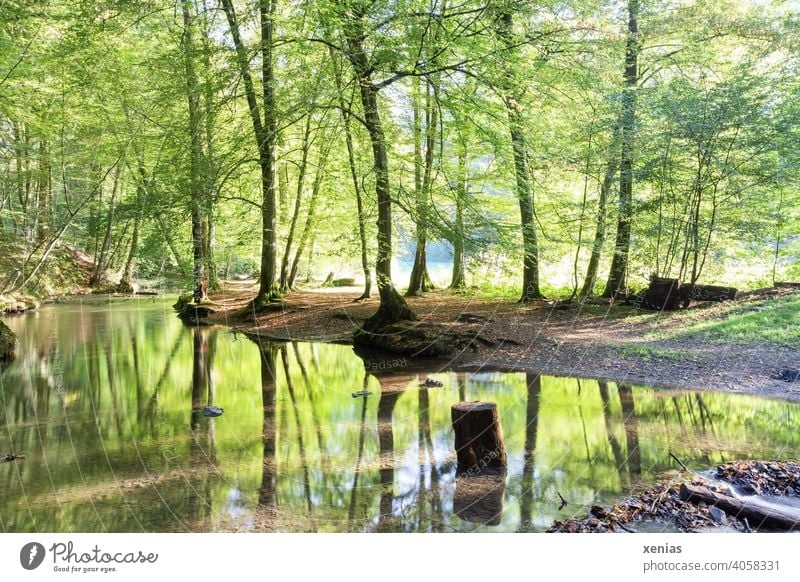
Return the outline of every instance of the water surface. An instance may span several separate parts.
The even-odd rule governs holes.
[[[556,519],[584,513],[593,504],[612,503],[674,469],[669,451],[697,470],[739,458],[790,459],[800,444],[798,404],[749,396],[701,392],[656,391],[645,387],[521,373],[435,373],[442,388],[420,389],[417,374],[370,375],[349,346],[304,343],[258,344],[217,327],[191,328],[179,322],[166,302],[148,298],[53,305],[6,321],[20,336],[19,359],[0,370],[0,453],[25,453],[26,460],[0,464],[0,532],[277,531],[543,531]],[[462,400],[488,400],[498,403],[509,459],[507,475],[497,478],[456,478],[449,406]],[[220,418],[205,418],[200,410],[209,403],[225,408]],[[363,388],[373,393],[364,399],[350,396]]]

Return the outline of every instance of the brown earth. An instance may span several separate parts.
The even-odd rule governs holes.
[[[550,302],[520,304],[500,299],[483,299],[439,290],[407,301],[422,323],[440,325],[443,330],[457,330],[462,334],[474,334],[484,339],[476,349],[468,348],[450,358],[426,362],[427,369],[483,369],[535,371],[551,375],[586,377],[668,388],[718,390],[777,397],[800,401],[800,382],[787,382],[770,378],[780,369],[799,366],[800,350],[772,345],[711,343],[696,339],[652,339],[651,332],[668,331],[681,323],[668,314],[643,320],[640,310],[616,305],[566,305]],[[353,331],[378,308],[377,298],[355,303],[361,288],[327,288],[291,292],[283,303],[256,317],[243,318],[240,311],[257,290],[252,282],[228,282],[222,292],[212,298],[218,309],[213,321],[268,340],[306,340],[351,343]],[[715,304],[698,303],[696,307],[702,317],[714,317]],[[771,290],[770,294],[796,292]],[[757,294],[743,300],[759,299]]]

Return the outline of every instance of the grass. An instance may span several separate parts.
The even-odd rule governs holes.
[[[707,310],[682,312],[672,315],[669,319],[669,329],[660,329],[650,333],[659,339],[677,339],[696,338],[713,343],[761,343],[800,348],[800,292],[788,295],[738,304],[724,304]]]
[[[648,344],[628,344],[618,349],[621,355],[628,356],[634,356],[640,358],[646,362],[654,360],[659,360],[673,362],[684,362],[705,363],[707,359],[682,349],[678,349],[656,346]]]

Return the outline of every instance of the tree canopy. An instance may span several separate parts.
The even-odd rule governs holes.
[[[54,256],[64,247],[89,257],[93,286],[131,288],[135,281],[174,279],[202,294],[224,277],[255,275],[261,280],[254,311],[307,280],[322,280],[329,273],[362,281],[366,298],[374,281],[381,300],[374,324],[415,317],[398,289],[417,295],[436,287],[502,287],[525,301],[553,295],[615,295],[644,285],[650,275],[750,286],[799,276],[798,120],[798,7],[794,2],[667,0],[319,0],[155,0],[144,2],[61,0],[9,0],[0,7],[0,293],[36,290],[53,272]]]

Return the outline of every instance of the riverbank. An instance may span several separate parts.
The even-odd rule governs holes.
[[[422,322],[488,339],[475,349],[468,348],[450,358],[438,360],[439,368],[473,369],[530,370],[552,375],[586,377],[658,387],[716,390],[770,396],[800,401],[800,382],[788,373],[800,367],[800,346],[795,335],[800,327],[800,293],[794,289],[771,289],[751,293],[734,302],[697,304],[684,312],[661,313],[614,305],[561,305],[550,302],[519,304],[505,300],[476,298],[443,290],[407,300]],[[282,304],[246,323],[236,316],[255,292],[253,283],[226,283],[222,292],[212,297],[218,309],[212,320],[243,332],[274,340],[301,340],[351,343],[352,332],[377,309],[377,298],[354,303],[361,291],[353,288],[304,290],[290,293]]]

